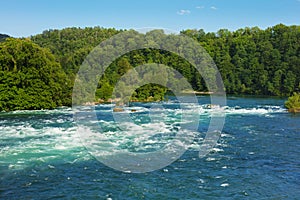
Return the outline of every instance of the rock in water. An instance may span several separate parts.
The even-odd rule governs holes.
[[[113,107],[113,112],[123,112],[125,110],[123,108],[115,107],[114,109]]]

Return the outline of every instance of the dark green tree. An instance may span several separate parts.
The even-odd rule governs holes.
[[[11,111],[11,110],[34,109],[52,109],[58,106],[69,104],[65,99],[68,94],[69,90],[67,87],[69,83],[66,76],[59,63],[55,62],[55,57],[46,49],[40,47],[28,39],[13,39],[11,38],[0,44],[0,110]]]

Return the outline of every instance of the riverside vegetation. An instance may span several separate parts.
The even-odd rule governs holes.
[[[10,38],[6,35],[0,35],[0,110],[6,111],[28,109],[49,109],[64,105],[70,107],[72,99],[72,87],[77,73],[82,63],[91,50],[101,42],[125,30],[108,29],[95,27],[93,28],[67,28],[60,30],[48,30],[28,38]],[[300,90],[300,26],[288,26],[280,24],[261,31],[258,27],[240,29],[233,31],[222,29],[215,33],[206,33],[202,30],[183,30],[180,34],[185,34],[201,44],[214,60],[222,76],[227,94],[244,94],[257,95],[288,96]],[[173,67],[183,75],[190,83],[195,91],[207,91],[204,80],[189,63],[177,55],[162,50],[149,48],[130,52],[114,61],[107,69],[104,76],[100,77],[96,93],[96,100],[101,99],[105,101],[112,97],[113,88],[120,78],[130,69],[146,63],[159,63]],[[141,87],[134,92],[131,98],[136,101],[162,100],[168,88],[153,84],[149,84]],[[165,35],[160,29],[146,33],[149,39],[149,43],[155,43],[157,37]]]
[[[296,113],[300,113],[300,93],[295,93],[290,97],[289,97],[287,101],[285,103],[286,108],[288,108],[289,112]]]

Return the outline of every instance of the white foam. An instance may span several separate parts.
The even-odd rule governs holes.
[[[1,127],[0,132],[3,139],[13,140],[14,146],[2,148],[1,151],[0,160],[5,157],[4,165],[7,165],[9,169],[14,170],[18,169],[22,169],[26,167],[31,163],[42,162],[47,162],[51,160],[62,159],[67,158],[66,153],[70,152],[74,149],[83,148],[79,140],[76,136],[74,127],[69,128],[49,127],[45,126],[45,127],[36,129],[30,126],[25,126],[26,123],[19,122],[21,125]],[[50,123],[56,123],[56,120],[47,122]],[[27,156],[28,154],[32,155],[29,159]],[[44,123],[42,119],[40,123]]]
[[[225,150],[218,148],[212,148],[212,150],[210,151],[215,152],[223,152]]]
[[[229,185],[229,183],[223,183],[219,186],[224,187],[228,187]]]
[[[167,151],[175,151],[174,146],[184,146],[186,142],[176,140],[173,147],[167,145],[177,134],[181,134],[185,137],[198,134],[194,132],[183,130],[179,125],[192,122],[198,117],[202,115],[207,116],[220,112],[224,112],[228,115],[234,115],[238,114],[249,115],[260,115],[269,116],[275,113],[283,113],[287,110],[280,106],[258,106],[254,108],[226,107],[206,108],[208,106],[188,103],[181,105],[182,109],[164,109],[161,105],[176,105],[179,103],[169,102],[160,104],[152,103],[154,105],[158,105],[161,107],[146,108],[139,106],[125,108],[125,112],[131,112],[133,109],[137,111],[137,115],[133,114],[140,123],[136,124],[132,122],[121,122],[109,121],[105,119],[90,121],[88,123],[96,127],[96,123],[108,130],[102,133],[94,132],[90,128],[87,130],[82,130],[84,134],[80,136],[76,134],[78,129],[72,121],[71,116],[66,118],[41,119],[33,123],[29,120],[16,120],[10,125],[1,125],[9,122],[5,119],[1,121],[0,132],[3,141],[14,141],[14,146],[5,146],[0,149],[0,159],[7,165],[9,169],[19,169],[27,166],[32,162],[46,162],[57,159],[71,159],[66,161],[70,163],[90,159],[90,156],[82,156],[87,154],[84,150],[82,140],[93,147],[99,147],[99,144],[103,149],[102,155],[107,155],[116,154],[122,152],[128,152],[131,147],[138,151],[159,149],[165,146]],[[73,114],[72,108],[62,108],[64,109],[33,111],[15,111],[7,114],[24,114],[28,115],[45,114]],[[154,120],[149,123],[143,123],[138,114],[145,115],[143,112],[148,112]],[[112,112],[107,107],[115,106],[112,104],[97,105],[97,112]],[[217,146],[211,150],[217,152],[222,152],[226,144],[217,144]],[[189,148],[199,150],[200,146],[197,141],[189,145]],[[58,124],[71,123],[71,127],[64,128],[60,127],[52,127]],[[227,133],[222,133],[221,136],[225,141],[227,137],[234,137]],[[180,115],[184,115],[191,116],[187,119],[181,120]],[[37,154],[29,159],[25,159],[28,154]],[[210,157],[206,161],[213,161],[217,159]],[[82,107],[83,110],[91,110],[91,108]],[[250,156],[255,152],[249,152]],[[2,116],[8,113],[1,113]],[[119,131],[118,126],[123,130]],[[66,158],[68,153],[70,158]],[[38,124],[38,128],[34,127]],[[201,141],[202,138],[197,138]]]
[[[245,108],[233,107],[229,107],[225,109],[226,114],[252,114],[250,115],[256,114],[260,115],[264,114],[277,113],[282,113],[287,112],[287,110],[279,106],[257,106],[259,107],[251,108]]]
[[[215,161],[216,159],[217,158],[209,157],[205,160],[208,161]]]

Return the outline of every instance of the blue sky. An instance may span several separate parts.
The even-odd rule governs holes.
[[[132,28],[155,27],[171,29],[177,31],[190,28],[203,29],[207,32],[212,31],[214,32],[222,28],[226,28],[230,30],[235,30],[239,28],[257,26],[261,28],[265,28],[279,23],[300,25],[300,0],[0,0],[0,33],[4,33],[17,37],[25,37],[36,34],[48,29],[60,29],[66,27],[81,27],[94,26],[122,28]]]

